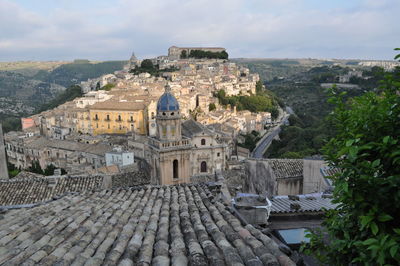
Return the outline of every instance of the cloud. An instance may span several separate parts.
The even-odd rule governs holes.
[[[375,1],[366,0],[351,4],[325,5],[321,4],[315,5],[311,1],[291,0],[278,1],[266,0],[163,0],[148,0],[144,2],[136,0],[119,0],[112,3],[99,1],[96,6],[84,5],[79,1],[75,1],[55,7],[49,12],[40,12],[40,6],[36,9],[4,0],[0,0],[0,60],[58,60],[78,58],[101,59],[127,59],[132,50],[141,58],[164,54],[170,45],[225,46],[232,57],[307,57],[330,58],[364,58],[391,59],[394,54],[392,49],[400,44],[400,31],[396,25],[400,2],[393,0]]]

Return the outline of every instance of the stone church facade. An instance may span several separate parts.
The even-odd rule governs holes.
[[[216,132],[212,131],[193,120],[188,120],[182,123],[180,110],[178,101],[172,94],[167,84],[164,94],[159,99],[157,103],[156,125],[157,129],[155,136],[150,136],[148,144],[148,160],[152,168],[151,180],[153,184],[158,184],[162,185],[169,184],[189,183],[192,176],[210,175],[217,171],[225,169],[226,161],[228,154],[228,145],[221,140]]]

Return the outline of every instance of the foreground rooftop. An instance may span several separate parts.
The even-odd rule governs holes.
[[[295,265],[287,256],[280,251],[276,243],[252,225],[244,225],[231,213],[227,207],[216,199],[205,185],[181,185],[179,186],[147,186],[69,194],[57,200],[31,208],[7,211],[0,216],[0,264],[17,265],[24,263],[28,265],[35,264],[51,265],[56,263],[62,265],[72,264],[79,265],[171,265]]]

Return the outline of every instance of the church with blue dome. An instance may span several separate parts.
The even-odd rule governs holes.
[[[171,87],[167,84],[165,87],[165,91],[158,100],[157,104],[156,125],[156,134],[149,138],[148,150],[146,158],[151,166],[151,173],[152,183],[161,185],[187,183],[193,182],[193,178],[210,175],[214,175],[216,171],[225,169],[228,152],[228,145],[220,140],[218,134],[212,131],[205,126],[191,119],[182,122],[182,118],[178,101],[171,91]]]
[[[171,94],[171,88],[167,84],[165,93],[159,98],[157,105],[157,110],[158,112],[169,111],[179,111],[179,104],[176,98]]]

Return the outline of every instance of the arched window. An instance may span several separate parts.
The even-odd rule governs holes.
[[[201,161],[200,170],[202,172],[207,172],[207,164],[204,160],[202,163]]]
[[[154,119],[155,115],[154,116],[154,112],[151,112],[151,119]]]
[[[118,121],[121,121],[121,115],[118,115]]]
[[[178,160],[175,159],[173,162],[173,177],[174,179],[178,179],[179,177],[178,161]]]
[[[98,120],[98,114],[95,114],[95,120]]]
[[[206,145],[206,140],[205,139],[201,139],[201,145]]]

